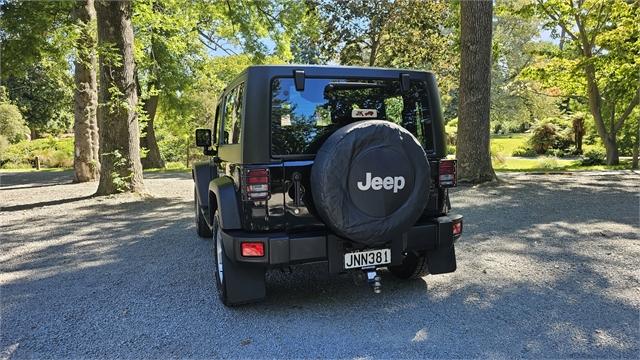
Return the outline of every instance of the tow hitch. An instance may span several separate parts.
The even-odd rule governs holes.
[[[367,279],[368,284],[373,288],[374,293],[378,294],[381,293],[382,287],[381,282],[381,278],[377,271],[377,269],[373,267],[369,267],[371,268],[363,268],[362,270],[366,273]]]

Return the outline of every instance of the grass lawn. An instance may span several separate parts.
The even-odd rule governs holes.
[[[159,168],[145,169],[144,172],[178,172],[189,172],[191,171],[191,167],[187,168],[185,163],[183,162],[166,162],[165,164],[165,168]]]
[[[492,153],[499,153],[507,157],[512,155],[513,151],[517,148],[521,147],[525,147],[529,134],[521,133],[516,134],[496,135],[491,136],[490,144]]]
[[[506,158],[504,162],[500,162],[494,161],[493,166],[495,171],[502,172],[528,172],[571,171],[589,170],[593,171],[604,170],[622,170],[631,168],[631,160],[621,160],[620,165],[609,166],[607,165],[581,166],[580,160],[566,159],[562,159],[553,157],[519,158],[512,157]]]
[[[547,158],[543,157],[533,158],[511,158],[513,157],[504,159],[504,162],[494,161],[493,166],[496,171],[534,171],[563,170],[573,166],[579,165],[579,161],[553,158],[554,157]]]

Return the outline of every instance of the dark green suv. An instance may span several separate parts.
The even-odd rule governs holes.
[[[456,162],[446,159],[446,142],[437,86],[433,73],[395,69],[315,66],[250,66],[229,85],[221,96],[212,128],[196,130],[196,141],[212,159],[194,165],[196,227],[199,235],[214,240],[215,277],[220,298],[226,306],[250,302],[265,298],[265,270],[289,267],[295,264],[325,262],[329,272],[335,274],[354,270],[363,271],[376,292],[382,289],[378,269],[385,268],[401,279],[456,271],[454,241],[462,234],[462,216],[450,214],[448,188],[456,185]]]

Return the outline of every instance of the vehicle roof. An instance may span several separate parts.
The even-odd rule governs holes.
[[[325,75],[338,76],[351,76],[366,75],[371,76],[373,73],[375,76],[392,77],[402,73],[427,74],[434,75],[428,71],[409,69],[373,67],[357,66],[327,65],[288,64],[282,65],[250,65],[245,71],[253,72],[276,73],[290,73],[295,70],[304,70],[306,76],[321,76]]]

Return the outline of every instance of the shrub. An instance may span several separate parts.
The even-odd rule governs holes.
[[[537,154],[545,154],[550,149],[557,149],[566,150],[574,144],[573,127],[571,119],[564,117],[550,117],[537,124],[532,131],[532,135],[529,141],[530,146],[535,150]]]
[[[56,138],[51,137],[43,139],[39,139],[31,141],[23,141],[9,146],[7,150],[0,153],[0,161],[5,163],[3,168],[7,168],[19,166],[20,164],[28,166],[35,157],[39,157],[41,165],[45,167],[69,167],[73,165],[73,138]]]
[[[534,157],[537,155],[536,151],[528,147],[518,147],[512,152],[512,156],[521,157]]]
[[[0,135],[4,136],[10,143],[15,143],[27,139],[27,135],[29,131],[23,118],[17,106],[9,103],[0,103]]]
[[[445,127],[445,131],[447,138],[447,143],[450,145],[456,145],[457,133],[458,120],[459,119],[455,118],[446,123]]]
[[[583,159],[581,161],[581,165],[585,166],[600,165],[604,165],[606,162],[606,152],[601,149],[593,149],[586,152]]]
[[[3,163],[1,159],[0,161],[0,165],[1,163],[2,165],[0,168],[7,169],[29,169],[33,167],[31,164],[23,163],[19,163],[7,162]]]
[[[6,152],[10,145],[8,140],[5,136],[0,134],[0,159],[2,158],[5,152]]]
[[[555,148],[547,150],[548,151],[544,154],[548,156],[553,156],[563,158],[569,157],[577,155],[578,150],[574,147],[572,146],[565,149],[557,149]]]
[[[529,139],[529,143],[534,151],[538,154],[543,154],[555,144],[558,136],[557,131],[555,125],[549,122],[544,122],[537,125],[533,130],[531,138]]]
[[[548,149],[545,153],[546,156],[559,157],[564,157],[565,155],[565,151],[561,149]]]
[[[158,140],[158,144],[161,154],[163,158],[166,162],[184,162],[186,158],[186,142],[183,138],[170,134],[168,134],[162,138]]]

